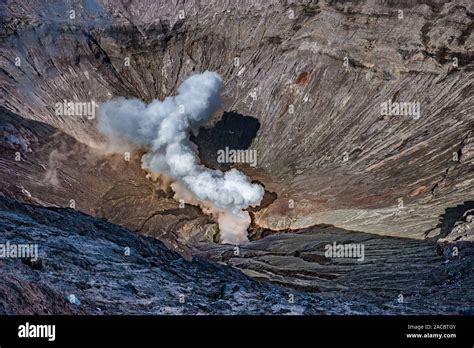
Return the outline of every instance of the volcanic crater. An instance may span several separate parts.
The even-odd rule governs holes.
[[[60,2],[18,1],[0,4],[1,31],[0,184],[3,237],[15,240],[39,240],[51,254],[39,270],[15,260],[4,260],[8,281],[0,287],[2,313],[96,313],[96,306],[108,313],[129,313],[128,302],[154,295],[143,274],[127,283],[112,264],[117,256],[83,251],[77,243],[92,244],[97,236],[104,251],[110,237],[118,249],[129,243],[142,251],[133,262],[138,270],[158,266],[171,284],[181,280],[160,257],[175,259],[189,286],[205,287],[214,269],[231,287],[216,280],[184,311],[173,299],[172,291],[149,306],[142,302],[142,313],[304,313],[304,308],[278,305],[288,293],[298,293],[308,313],[471,313],[474,300],[473,249],[474,192],[473,3],[466,0],[408,3],[396,0],[375,4],[369,1],[341,2],[235,2],[179,2],[76,1],[74,20],[67,17],[68,7]],[[190,137],[204,166],[225,171],[235,167],[266,189],[260,206],[248,208],[251,218],[249,241],[238,246],[220,243],[216,219],[191,203],[180,206],[168,184],[142,169],[142,148],[127,154],[109,151],[106,138],[98,129],[99,110],[94,118],[57,116],[53,105],[66,101],[94,101],[99,105],[118,97],[135,98],[148,102],[174,95],[185,78],[209,70],[223,77],[222,107]],[[325,257],[325,245],[336,242],[365,244],[365,262]],[[380,104],[386,102],[418,101],[421,106],[420,118],[380,115]],[[16,286],[27,287],[39,280],[41,299],[50,305],[7,303]],[[256,151],[258,165],[218,163],[217,152],[225,148]],[[231,296],[239,291],[270,294],[272,303],[259,310],[257,294],[243,304]],[[88,265],[107,261],[107,270],[117,283],[97,286],[102,280]],[[56,284],[62,257],[65,269],[89,269],[83,279],[67,277]],[[77,308],[64,301],[62,293],[76,292],[86,305]],[[49,241],[57,233],[76,249],[60,253],[61,246]],[[36,226],[31,235],[11,233],[27,226]],[[114,311],[112,294],[115,290],[120,306]],[[74,224],[75,219],[85,226],[83,231]],[[396,302],[401,293],[407,301]],[[397,15],[403,7],[403,20]]]

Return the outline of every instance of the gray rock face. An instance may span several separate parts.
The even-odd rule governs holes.
[[[354,296],[361,297],[375,308],[380,308],[392,313],[468,313],[470,305],[474,299],[471,289],[474,284],[474,246],[472,242],[457,243],[457,250],[454,256],[446,252],[444,258],[436,254],[437,245],[435,241],[423,241],[370,234],[344,230],[327,225],[281,234],[275,234],[240,246],[237,256],[229,245],[200,244],[196,254],[235,266],[250,276],[295,289],[315,293],[324,298],[352,299]],[[327,246],[341,245],[357,245],[363,248],[363,253],[356,255],[346,254],[341,258],[326,254]],[[453,244],[447,250],[452,251]]]
[[[470,209],[464,213],[461,221],[456,222],[455,226],[447,236],[438,240],[438,242],[451,241],[474,241],[474,209]]]
[[[1,245],[37,244],[39,257],[34,262],[27,258],[0,258],[2,281],[0,285],[0,314],[228,314],[330,314],[355,313],[360,310],[354,302],[337,299],[324,299],[316,295],[283,288],[251,279],[233,267],[200,259],[188,261],[153,238],[142,236],[107,222],[69,209],[59,208],[43,208],[22,204],[2,196],[0,200],[0,231]],[[377,313],[383,310],[367,306],[366,311]]]
[[[474,208],[465,212],[460,221],[457,221],[452,229],[447,235],[442,238],[438,239],[438,243],[437,250],[439,254],[441,254],[450,259],[456,259],[459,255],[459,249],[474,248]]]
[[[299,233],[275,235],[241,246],[237,255],[233,246],[201,244],[200,257],[187,261],[155,239],[142,236],[97,218],[64,208],[42,208],[20,203],[5,197],[0,197],[0,236],[2,245],[37,245],[39,258],[0,258],[3,282],[0,286],[0,314],[316,314],[467,313],[473,300],[471,289],[474,284],[472,249],[462,248],[456,258],[446,263],[442,257],[436,255],[433,243],[374,236],[327,227]],[[324,256],[324,243],[364,243],[366,249],[363,263],[350,259],[331,259]],[[215,261],[202,260],[202,255]],[[267,281],[285,286],[270,285]]]

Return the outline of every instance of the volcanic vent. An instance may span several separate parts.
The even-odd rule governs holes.
[[[247,177],[234,168],[226,172],[209,169],[200,163],[196,147],[189,139],[191,130],[208,120],[221,105],[222,79],[217,73],[204,72],[206,73],[191,76],[178,87],[178,96],[166,98],[163,102],[154,101],[147,106],[139,100],[122,100],[106,102],[102,107],[98,126],[114,143],[127,142],[136,146],[146,146],[146,153],[142,158],[142,167],[155,175],[164,175],[175,193],[175,198],[180,201],[200,205],[204,212],[214,215],[219,223],[221,242],[236,244],[247,241],[247,230],[250,224],[250,215],[243,209],[257,205],[262,201],[264,190],[260,185],[251,183]]]

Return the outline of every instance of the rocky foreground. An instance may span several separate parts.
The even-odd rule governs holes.
[[[318,296],[281,288],[251,279],[233,267],[198,259],[187,261],[175,252],[168,249],[157,239],[142,236],[107,222],[69,209],[55,208],[42,208],[18,203],[8,198],[0,197],[0,233],[2,243],[38,244],[40,258],[34,261],[27,259],[0,259],[2,278],[0,285],[0,314],[264,314],[293,314],[345,313],[351,304],[333,300],[323,300]]]
[[[457,257],[438,255],[435,242],[408,241],[328,228],[308,230],[299,234],[278,234],[241,246],[237,256],[233,246],[205,244],[201,253],[218,260],[210,261],[197,257],[188,261],[156,239],[140,235],[100,219],[70,209],[38,207],[17,202],[5,196],[0,196],[0,241],[4,244],[38,244],[39,259],[0,258],[2,281],[0,285],[0,314],[310,314],[323,314],[472,313],[473,294],[469,291],[474,285],[472,245],[460,247]],[[365,243],[367,250],[364,262],[358,265],[356,260],[337,261],[320,255],[321,244],[329,241]],[[253,279],[232,266],[238,267],[257,278],[266,278],[267,282]],[[281,283],[283,287],[271,283]]]

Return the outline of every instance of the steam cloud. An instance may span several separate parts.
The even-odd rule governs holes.
[[[242,173],[235,169],[224,172],[207,168],[200,163],[196,147],[189,139],[189,133],[208,120],[221,105],[220,95],[223,85],[222,78],[215,72],[206,72],[189,77],[182,83],[176,96],[167,97],[164,101],[154,100],[148,105],[137,99],[126,100],[122,98],[104,103],[100,108],[99,129],[113,142],[119,143],[124,141],[136,147],[145,148],[147,152],[142,158],[142,167],[153,172],[161,173],[176,179],[173,188],[176,194],[174,198],[181,199],[188,203],[200,205],[204,212],[216,215],[220,229],[221,242],[237,244],[247,241],[247,229],[250,223],[250,215],[243,209],[260,204],[264,191],[260,185],[254,184]]]

